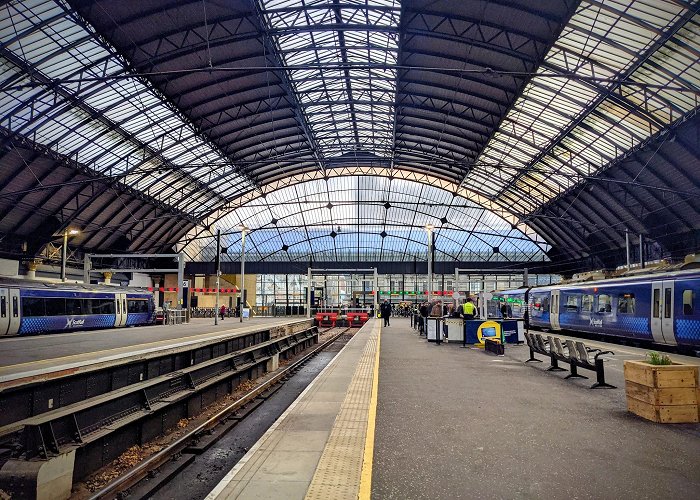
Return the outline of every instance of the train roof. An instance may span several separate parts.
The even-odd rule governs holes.
[[[38,279],[34,280],[0,277],[0,287],[18,287],[39,289],[52,290],[57,290],[78,291],[103,293],[106,292],[118,292],[147,293],[151,293],[147,288],[89,284],[89,285],[77,283],[68,283],[45,281]]]
[[[533,287],[533,289],[543,289],[569,287],[585,287],[620,283],[637,282],[649,282],[675,278],[689,278],[700,277],[700,269],[689,269],[683,270],[660,272],[652,272],[645,274],[639,274],[602,279],[598,279],[587,281],[579,281],[555,284],[538,287]]]

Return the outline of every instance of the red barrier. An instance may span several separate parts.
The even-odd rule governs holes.
[[[347,315],[348,322],[350,326],[360,326],[365,324],[368,320],[368,313],[349,312]]]
[[[318,323],[318,326],[323,327],[330,327],[335,328],[338,314],[336,313],[316,313],[315,319]]]

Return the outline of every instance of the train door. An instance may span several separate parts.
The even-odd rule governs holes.
[[[0,288],[0,336],[6,335],[8,333],[10,324],[9,289],[5,288]]]
[[[9,335],[15,335],[19,332],[20,324],[20,289],[4,289],[4,293],[0,299],[0,334]],[[5,299],[5,305],[2,304],[3,299]],[[4,330],[3,325],[7,325]]]
[[[552,329],[556,330],[560,330],[559,315],[560,290],[554,290],[551,292],[550,305],[550,321]]]
[[[653,338],[655,342],[675,345],[674,326],[674,282],[668,280],[652,282],[651,321],[651,329]]]
[[[115,327],[125,326],[127,319],[127,308],[126,293],[115,293],[116,307],[116,312]]]

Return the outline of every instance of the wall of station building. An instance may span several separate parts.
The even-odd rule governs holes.
[[[350,274],[320,275],[314,274],[312,289],[315,307],[353,306],[366,307],[374,302],[373,295],[374,282],[371,274]],[[275,274],[273,275],[258,275],[256,285],[256,306],[263,308],[282,305],[290,306],[305,305],[307,298],[307,275],[293,274]],[[516,273],[492,275],[472,274],[460,274],[459,283],[455,283],[455,274],[433,274],[433,292],[437,297],[450,295],[456,290],[472,295],[482,291],[504,290],[523,286],[523,274]],[[400,275],[378,275],[379,300],[388,299],[392,302],[423,302],[427,297],[428,282],[427,275],[400,274]],[[543,285],[558,283],[561,279],[560,275],[541,274],[528,276],[527,281],[528,286]]]
[[[204,308],[212,308],[216,306],[216,276],[186,276],[185,279],[189,280],[190,290],[189,305]],[[178,300],[178,289],[177,274],[166,274],[164,282],[158,285],[164,289],[163,300],[174,307]],[[253,306],[257,300],[256,286],[258,279],[257,274],[245,274],[245,286],[247,302]],[[240,290],[241,278],[240,274],[226,274],[221,276],[219,288],[224,290],[236,288]],[[219,305],[235,307],[237,302],[238,293],[222,291],[219,295]],[[211,291],[193,291],[193,289],[203,289]]]
[[[245,284],[247,302],[263,314],[274,314],[273,307],[287,307],[287,314],[305,306],[307,299],[307,284],[308,278],[306,274],[245,274]],[[313,274],[312,294],[314,299],[314,307],[357,306],[364,308],[373,303],[374,280],[372,274],[345,274],[321,275]],[[436,297],[449,296],[456,290],[472,295],[482,291],[503,290],[523,286],[523,274],[516,273],[492,275],[461,274],[456,284],[454,274],[433,274],[433,290]],[[387,299],[395,303],[402,302],[417,303],[426,300],[427,275],[399,274],[378,275],[380,301]],[[212,291],[190,291],[190,307],[212,308],[216,305],[215,276],[186,276],[192,289],[208,289]],[[159,287],[165,287],[164,300],[174,306],[177,302],[177,276],[169,273]],[[558,274],[528,275],[528,286],[556,284],[561,278]],[[240,287],[240,274],[226,274],[221,276],[220,289]],[[221,292],[218,305],[236,306],[238,294],[234,292]],[[191,301],[193,295],[196,299]]]

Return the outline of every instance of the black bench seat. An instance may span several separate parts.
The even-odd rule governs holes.
[[[525,362],[542,362],[534,356],[537,353],[550,358],[550,366],[547,371],[567,371],[559,365],[559,361],[569,364],[570,374],[564,378],[588,378],[578,373],[578,368],[588,369],[596,372],[596,383],[592,385],[590,389],[599,388],[616,388],[606,382],[602,355],[609,354],[614,355],[614,352],[587,347],[582,341],[564,340],[549,335],[546,340],[541,334],[525,332],[527,344],[530,350],[530,358]],[[592,361],[590,355],[595,352]]]

